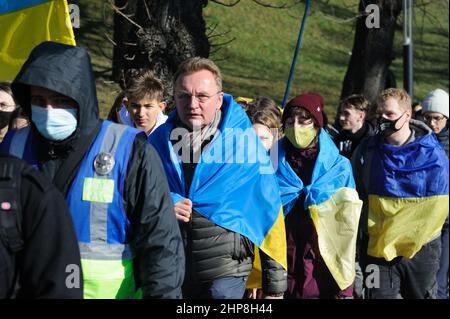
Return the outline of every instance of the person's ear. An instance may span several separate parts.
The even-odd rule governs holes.
[[[222,92],[220,92],[218,98],[218,105],[217,110],[220,110],[222,106],[224,93]]]
[[[366,116],[366,113],[364,111],[360,111],[360,112],[359,116],[362,121],[364,121]]]
[[[160,106],[161,111],[164,111],[167,106],[167,102],[163,101],[159,103],[159,108]]]

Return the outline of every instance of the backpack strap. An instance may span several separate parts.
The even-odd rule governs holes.
[[[20,192],[21,174],[25,166],[24,162],[10,157],[3,157],[2,155],[0,162],[0,239],[4,244],[12,253],[16,253],[22,249],[24,244],[22,237],[22,218],[20,202]]]

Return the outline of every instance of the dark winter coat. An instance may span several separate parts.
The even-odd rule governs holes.
[[[0,199],[2,203],[0,214],[15,214],[19,226],[17,239],[22,245],[13,244],[12,230],[6,231],[7,226],[0,222],[0,299],[7,298],[76,298],[81,299],[83,295],[83,287],[79,248],[69,209],[62,195],[43,174],[27,166],[25,162],[14,158],[0,156],[0,173],[2,177],[0,184]],[[9,178],[6,176],[15,176],[19,178]],[[9,192],[14,192],[12,196]]]
[[[132,244],[137,273],[136,280],[142,287],[144,297],[165,298],[181,298],[181,286],[184,274],[184,255],[182,241],[175,215],[169,189],[160,159],[153,147],[147,143],[145,136],[138,136],[134,141],[125,178],[123,196],[124,208],[131,222]],[[78,105],[78,124],[75,132],[64,141],[52,142],[42,137],[32,123],[32,131],[38,142],[38,159],[41,170],[52,179],[57,178],[59,169],[69,154],[80,150],[80,145],[91,137],[99,127],[99,114],[94,77],[89,56],[85,49],[49,42],[45,42],[34,49],[12,84],[12,89],[24,111],[32,119],[30,101],[30,86],[39,86],[58,92],[75,100]],[[71,184],[77,172],[77,168],[66,183]]]

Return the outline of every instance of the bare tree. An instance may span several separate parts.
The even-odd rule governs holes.
[[[395,85],[389,75],[389,67],[393,59],[393,44],[397,18],[402,10],[402,0],[372,0],[368,1],[360,0],[359,7],[359,13],[356,23],[356,29],[352,54],[344,80],[340,98],[356,93],[364,94],[369,101],[373,103],[380,91],[387,87]],[[378,6],[379,10],[379,27],[367,27],[366,22],[368,14],[365,10],[369,4],[374,4]]]
[[[210,45],[206,33],[206,29],[202,14],[203,7],[207,4],[207,0],[115,0],[115,4],[111,4],[115,12],[114,23],[113,79],[123,87],[129,76],[142,69],[151,69],[164,82],[166,89],[166,95],[169,99],[172,94],[172,84],[173,76],[179,64],[188,57],[197,56],[209,57]]]

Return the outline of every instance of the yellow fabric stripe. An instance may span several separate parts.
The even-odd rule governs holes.
[[[283,210],[281,206],[276,220],[260,247],[261,250],[284,267],[284,269],[287,269],[287,253],[286,234]],[[255,258],[252,271],[247,281],[246,285],[248,289],[255,288],[262,288],[262,270],[259,249],[255,246]]]
[[[259,248],[270,257],[277,262],[287,269],[287,254],[286,233],[283,210],[281,205],[280,207],[279,214],[274,224],[266,236]]]
[[[368,254],[375,257],[381,257],[389,261],[398,256],[402,256],[408,258],[412,258],[421,248],[424,244],[428,242],[440,232],[446,217],[449,211],[449,195],[432,196],[421,198],[404,198],[382,197],[375,195],[369,195],[369,219],[368,223],[369,239]]]
[[[132,260],[98,260],[82,259],[81,262],[83,275],[84,289],[84,299],[114,299],[137,298],[140,296],[140,292],[135,292],[135,285],[133,273]]]
[[[249,289],[258,288],[262,288],[262,272],[261,261],[260,257],[259,250],[256,246],[254,250],[255,256],[255,258],[253,263],[253,267],[246,284],[246,288]]]
[[[344,289],[348,287],[353,283],[355,276],[356,241],[359,221],[362,206],[362,202],[359,198],[355,189],[343,187],[339,189],[330,199],[318,205],[310,205],[309,210],[318,235],[318,241],[320,253],[328,268],[340,289]]]
[[[71,25],[67,1],[56,0],[47,2],[9,13],[0,15],[0,80],[13,80],[34,47],[43,42],[48,40],[71,45],[75,45],[75,41],[73,31]]]

